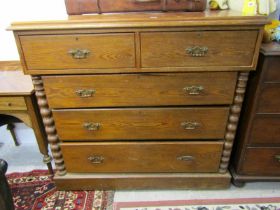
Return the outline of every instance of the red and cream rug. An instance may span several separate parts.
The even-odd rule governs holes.
[[[114,203],[114,210],[280,210],[280,197],[275,198],[253,198],[231,199],[217,199],[195,200],[187,200],[159,201],[137,202],[122,202]]]
[[[8,174],[7,176],[13,196],[15,207],[16,210],[83,210],[108,210],[112,209],[112,207],[114,192],[110,191],[58,191],[55,186],[51,176],[44,170],[37,170],[29,172],[21,173],[16,173]]]

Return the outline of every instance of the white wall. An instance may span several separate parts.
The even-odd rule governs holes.
[[[64,0],[0,0],[0,60],[18,60],[19,58],[14,39],[12,32],[6,30],[10,23],[15,21],[36,20],[43,20],[54,19],[65,18],[67,14],[65,9]]]

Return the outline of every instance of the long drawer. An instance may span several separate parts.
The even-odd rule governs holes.
[[[256,40],[257,42],[258,31],[196,31],[192,32],[153,32],[141,33],[141,39],[142,67],[198,67],[203,66],[207,67],[212,66],[251,66],[253,62]]]
[[[76,141],[89,140],[87,141],[108,140],[135,140],[158,139],[223,139],[225,131],[226,124],[228,117],[229,107],[223,107],[221,108],[145,108],[141,109],[137,108],[125,109],[106,109],[54,110],[53,113],[58,134],[61,140]]]
[[[261,91],[258,101],[258,104],[257,113],[276,113],[280,114],[280,85],[279,83],[277,84],[264,84]]]
[[[68,172],[108,172],[110,173],[117,172],[131,173],[136,172],[217,172],[220,161],[223,146],[223,142],[140,142],[142,143],[134,142],[120,142],[116,143],[65,143],[61,144],[64,159],[66,166]]]
[[[259,175],[257,176],[266,175],[270,175],[274,176],[276,175],[280,175],[280,148],[266,148],[263,147],[259,148],[248,148],[245,155],[242,168],[242,172],[246,173],[248,175]]]
[[[270,144],[279,145],[280,147],[280,114],[275,115],[267,114],[257,114],[254,118],[254,123],[253,121],[252,126],[249,139],[250,139],[250,143],[255,144],[262,144],[262,145],[266,144]]]
[[[43,77],[44,85],[48,100],[50,108],[66,108],[89,107],[147,106],[182,105],[203,105],[230,104],[232,103],[237,74],[234,72],[220,72],[218,73],[189,73],[167,74],[150,74],[98,75],[76,76],[47,76]]]
[[[27,67],[30,70],[37,70],[44,69],[42,70],[63,69],[84,69],[107,68],[124,68],[135,67],[135,54],[134,33],[117,33],[115,34],[94,34],[84,35],[80,34],[70,35],[43,35],[21,36],[20,38],[21,46],[24,52],[24,56]]]

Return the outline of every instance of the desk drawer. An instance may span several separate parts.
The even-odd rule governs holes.
[[[0,110],[6,110],[4,111],[11,110],[27,110],[26,104],[24,98],[25,97],[0,97]]]
[[[45,35],[23,36],[20,37],[20,41],[24,52],[24,56],[26,63],[28,69],[32,70],[74,69],[83,69],[106,68],[122,68],[135,67],[135,60],[134,37],[134,33],[124,33],[120,34],[110,34],[70,35]]]
[[[266,175],[272,175],[270,176],[280,175],[280,148],[247,148],[246,153],[243,164],[243,168],[242,172],[246,173],[248,175],[259,175],[257,176]]]
[[[257,41],[258,31],[198,31],[196,32],[161,32],[141,33],[141,42],[142,64],[143,68],[150,67],[198,67],[205,66],[205,68],[212,66],[225,66],[223,67],[232,66],[252,66],[256,41]]]
[[[119,142],[117,143],[63,143],[61,146],[65,163],[66,164],[67,172],[86,172],[90,173],[99,172],[121,172],[125,173],[142,172],[217,172],[219,165],[223,146],[223,142],[140,142],[142,143],[134,142]]]
[[[107,75],[67,76],[56,76],[58,77],[49,76],[43,77],[44,85],[48,101],[50,107],[55,108],[99,107],[138,106],[153,106],[176,105],[203,105],[226,104],[232,103],[237,73],[221,72],[219,73],[194,73],[164,74],[114,75]]]
[[[136,108],[130,109],[101,109],[79,110],[54,110],[53,113],[58,134],[61,140],[76,141],[89,140],[87,141],[110,140],[132,140],[161,139],[223,139],[228,116],[229,108],[146,108],[140,109]]]

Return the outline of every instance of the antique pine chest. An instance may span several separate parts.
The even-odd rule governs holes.
[[[228,171],[228,165],[244,96],[249,72],[255,69],[263,32],[263,26],[266,22],[265,17],[256,16],[246,17],[227,11],[223,12],[177,13],[140,13],[76,16],[67,20],[13,23],[10,28],[14,32],[25,73],[32,75],[38,101],[57,170],[55,181],[59,189],[104,189],[221,188],[229,187],[230,175]]]

